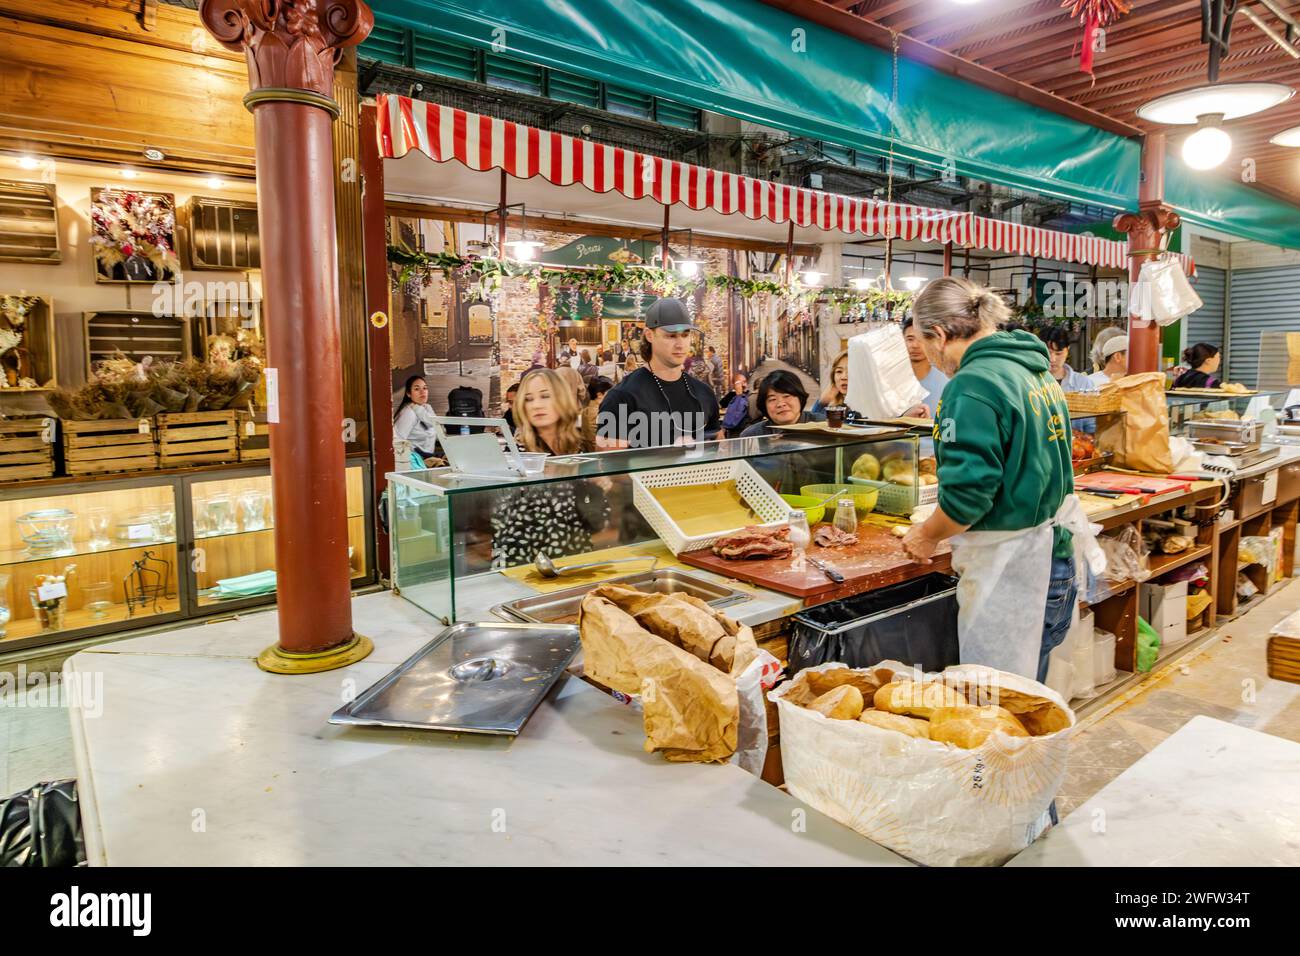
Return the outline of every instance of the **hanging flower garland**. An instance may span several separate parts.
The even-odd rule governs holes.
[[[576,315],[579,300],[614,294],[632,296],[637,317],[642,315],[642,299],[647,293],[660,297],[691,298],[699,289],[732,291],[747,300],[776,298],[790,312],[808,309],[816,302],[829,303],[844,309],[860,309],[864,316],[886,310],[899,317],[910,308],[912,292],[895,290],[810,287],[795,281],[791,283],[714,274],[683,278],[673,270],[647,265],[613,263],[581,268],[555,268],[492,258],[462,257],[449,253],[429,253],[391,244],[388,248],[388,260],[399,267],[394,282],[399,288],[409,283],[428,286],[439,273],[462,281],[471,299],[484,300],[500,292],[507,278],[525,279],[530,289],[548,288],[553,296],[566,295],[563,311]]]

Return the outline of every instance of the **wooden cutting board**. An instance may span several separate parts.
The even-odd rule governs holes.
[[[792,571],[793,558],[744,560],[727,560],[705,549],[678,554],[678,560],[685,564],[751,583],[764,588],[804,599],[808,604],[819,604],[897,583],[933,572],[950,572],[951,556],[949,547],[945,543],[929,565],[919,564],[904,552],[901,541],[889,529],[865,522],[858,522],[858,544],[844,548],[821,548],[813,543],[807,553],[831,566],[845,577],[844,584],[835,584],[820,571],[809,564],[804,572]]]

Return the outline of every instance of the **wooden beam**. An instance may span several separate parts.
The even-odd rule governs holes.
[[[512,213],[507,220],[510,227],[584,235],[601,235],[616,238],[654,241],[660,237],[660,229],[611,224],[532,214],[525,218]],[[454,222],[483,223],[485,214],[492,215],[496,210],[477,210],[445,205],[388,200],[385,205],[388,215]],[[770,242],[709,234],[690,229],[696,246],[742,251],[783,254],[787,251],[785,242]],[[796,255],[812,257],[817,254],[818,244],[796,243],[793,248]],[[672,232],[685,233],[686,229],[672,230]]]

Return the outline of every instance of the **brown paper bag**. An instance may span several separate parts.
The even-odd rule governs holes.
[[[1112,466],[1153,474],[1170,475],[1174,466],[1170,452],[1168,414],[1164,386],[1165,375],[1160,372],[1146,372],[1117,379],[1105,386],[1119,391],[1123,415],[1100,419],[1096,443],[1099,450],[1113,452]]]
[[[642,702],[647,751],[661,750],[667,760],[705,762],[728,760],[737,748],[740,713],[736,678],[759,654],[751,629],[730,620],[698,599],[687,595],[654,595],[615,585],[594,588],[583,599],[579,619],[586,675],[598,683],[628,695],[639,695]]]

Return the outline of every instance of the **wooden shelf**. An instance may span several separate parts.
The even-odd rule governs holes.
[[[174,596],[158,600],[158,611],[137,609],[135,615],[128,615],[126,605],[116,602],[97,616],[85,608],[69,609],[65,614],[64,627],[56,631],[42,632],[37,618],[31,617],[12,620],[7,627],[4,637],[0,639],[0,648],[4,641],[33,637],[42,634],[69,634],[81,628],[98,627],[127,620],[138,621],[142,627],[150,625],[152,619],[158,616],[177,612],[180,608],[178,599]]]
[[[1199,559],[1208,557],[1212,550],[1211,545],[1203,545],[1190,548],[1182,553],[1167,555],[1152,555],[1149,560],[1150,576],[1149,580],[1153,580],[1162,575]]]
[[[1092,604],[1084,600],[1080,599],[1079,604],[1081,609],[1086,609],[1090,607],[1098,605],[1117,597],[1121,597],[1136,586],[1137,582],[1130,579],[1123,582],[1113,587],[1108,595],[1100,600]]]

